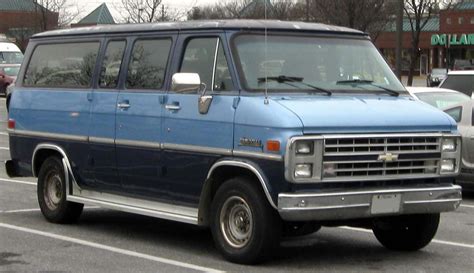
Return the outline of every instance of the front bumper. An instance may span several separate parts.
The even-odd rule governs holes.
[[[462,200],[461,186],[455,185],[435,185],[427,186],[419,187],[385,188],[374,188],[361,190],[343,191],[328,191],[313,193],[281,193],[278,197],[278,210],[282,219],[289,221],[304,221],[337,220],[367,218],[390,215],[430,213],[436,213],[454,210],[458,208]],[[374,196],[386,196],[395,194],[400,195],[399,207],[395,211],[379,213],[372,208]]]

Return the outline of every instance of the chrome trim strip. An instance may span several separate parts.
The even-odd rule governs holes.
[[[219,148],[200,146],[193,145],[177,144],[167,143],[163,143],[161,147],[166,150],[186,151],[190,152],[194,152],[212,154],[216,154],[229,156],[233,154],[231,149]]]
[[[370,207],[370,203],[363,203],[361,204],[342,205],[330,206],[323,206],[315,208],[309,207],[302,207],[286,208],[282,208],[279,210],[288,211],[296,211],[311,210],[315,210],[338,209],[357,208],[366,207]]]
[[[115,142],[113,138],[94,137],[93,137],[92,136],[88,138],[90,143],[98,144],[102,144],[111,145],[115,144]]]
[[[164,219],[182,222],[197,225],[198,223],[197,213],[198,209],[194,208],[179,206],[161,202],[143,200],[116,195],[97,192],[93,191],[83,190],[76,196],[68,195],[66,200],[80,203],[94,205],[107,208],[143,215]]]
[[[356,191],[336,192],[311,194],[307,193],[296,194],[284,193],[279,194],[279,197],[296,197],[301,198],[326,197],[337,196],[354,195],[377,194],[383,194],[413,192],[424,192],[422,191],[429,192],[438,191],[453,190],[457,190],[461,191],[462,187],[458,185],[451,185],[453,186],[441,187],[434,187],[412,188],[402,188],[388,189],[374,190],[360,191]]]
[[[42,132],[38,131],[22,130],[12,130],[11,132],[10,130],[10,135],[39,137],[55,139],[62,140],[70,141],[87,142],[88,140],[88,136],[74,135],[65,134],[57,133]]]
[[[461,202],[462,200],[462,198],[449,198],[451,199],[446,199],[430,200],[412,201],[404,201],[403,204],[421,204],[438,203],[455,202]]]
[[[238,150],[233,150],[232,154],[235,156],[248,157],[262,159],[279,161],[283,161],[283,155],[265,153],[261,152],[257,152]]]
[[[161,144],[158,142],[143,141],[131,140],[120,139],[116,139],[114,143],[118,146],[124,146],[137,147],[144,148],[159,149],[161,148]]]
[[[76,179],[75,179],[69,159],[67,155],[63,149],[57,145],[53,144],[46,143],[42,143],[37,145],[33,153],[32,158],[31,164],[32,166],[32,173],[35,178],[39,175],[35,172],[35,160],[37,152],[41,150],[54,150],[60,153],[63,158],[62,159],[65,171],[66,189],[67,195],[71,194],[70,193],[70,183],[68,172],[72,178],[72,182],[76,185],[77,185]]]
[[[211,178],[212,174],[214,170],[221,166],[232,166],[244,168],[249,170],[255,174],[259,181],[264,191],[266,198],[273,208],[278,209],[278,208],[271,197],[270,193],[267,187],[267,182],[264,177],[259,171],[259,170],[250,164],[245,162],[240,161],[228,160],[223,160],[215,163],[210,169],[207,176],[207,179]]]

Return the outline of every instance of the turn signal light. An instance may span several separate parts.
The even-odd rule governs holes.
[[[279,152],[280,150],[280,142],[276,140],[267,140],[266,147],[267,145],[267,150],[270,151]]]
[[[8,123],[7,128],[10,129],[15,129],[15,120],[12,119],[8,119]]]

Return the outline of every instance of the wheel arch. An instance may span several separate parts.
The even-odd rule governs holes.
[[[65,179],[66,179],[66,191],[67,195],[71,194],[70,176],[74,182],[74,177],[72,171],[71,165],[68,157],[64,149],[56,144],[48,143],[42,143],[37,145],[33,153],[31,162],[32,168],[32,172],[34,177],[38,177],[39,172],[41,167],[44,162],[48,157],[56,155],[61,158],[62,163],[63,163]]]
[[[254,178],[260,185],[260,187],[264,193],[269,204],[275,209],[278,209],[270,193],[270,186],[266,177],[261,169],[254,163],[248,160],[236,159],[224,159],[219,161],[218,161],[211,167],[209,171],[201,192],[198,211],[198,224],[204,226],[208,226],[209,222],[209,213],[211,204],[215,193],[219,187],[224,182],[232,177],[243,176]]]

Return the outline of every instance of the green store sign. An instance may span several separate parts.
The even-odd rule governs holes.
[[[431,37],[431,45],[434,46],[447,46],[447,45],[451,46],[472,45],[474,46],[474,33],[470,33],[472,34],[449,34],[451,35],[445,34],[433,34]]]

